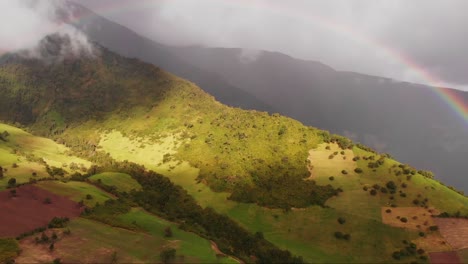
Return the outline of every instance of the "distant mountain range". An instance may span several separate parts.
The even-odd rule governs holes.
[[[468,192],[468,182],[464,180],[466,176],[466,157],[468,157],[468,128],[437,95],[426,86],[396,81],[390,79],[350,72],[339,72],[319,62],[299,60],[280,53],[261,51],[256,52],[255,56],[247,57],[242,49],[209,48],[197,47],[174,47],[165,45],[141,36],[127,28],[104,18],[81,6],[76,6],[76,12],[81,19],[76,24],[94,41],[122,55],[141,59],[194,82],[223,103],[244,108],[280,113],[294,118],[306,124],[311,125],[350,137],[396,157],[419,168],[432,170],[439,179]],[[468,104],[468,92],[454,91],[461,100]]]

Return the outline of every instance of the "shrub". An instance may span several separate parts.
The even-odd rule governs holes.
[[[173,236],[173,233],[171,228],[170,227],[166,227],[164,230],[164,237],[168,238]]]
[[[330,176],[329,179],[331,181],[335,180],[334,179],[334,176]]]
[[[364,171],[360,168],[356,168],[354,171],[357,173],[361,173]]]
[[[400,217],[400,221],[404,223],[407,223],[408,221],[406,217],[402,217],[401,219]]]
[[[429,229],[431,231],[437,231],[439,229],[438,226],[430,226]]]
[[[342,217],[339,217],[337,220],[339,224],[343,224],[347,221]]]
[[[173,261],[175,259],[176,255],[176,249],[170,248],[172,249],[167,249],[161,252],[160,254],[160,258],[163,264],[164,263],[169,263]]]
[[[345,170],[342,170],[341,173],[345,175],[349,173]]]
[[[13,188],[17,186],[16,185],[17,182],[15,178],[10,178],[8,181],[8,186],[9,188]]]
[[[341,232],[338,231],[334,233],[335,238],[340,239],[342,239],[344,235],[342,232]]]
[[[396,184],[392,181],[390,181],[386,183],[386,187],[391,190],[395,190],[397,188]]]
[[[374,196],[378,193],[377,192],[375,189],[372,189],[370,192],[371,195]]]
[[[390,209],[386,209],[386,213],[391,213],[393,211]]]

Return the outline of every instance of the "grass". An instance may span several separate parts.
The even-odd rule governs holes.
[[[70,150],[64,146],[57,143],[49,139],[35,136],[23,130],[6,124],[0,123],[0,133],[6,130],[9,134],[6,142],[0,140],[0,166],[8,170],[5,174],[3,179],[0,179],[0,190],[4,190],[7,186],[7,183],[10,178],[15,178],[18,183],[26,183],[31,179],[48,177],[44,164],[40,163],[39,159],[43,159],[49,166],[62,167],[69,172],[75,172],[68,168],[69,164],[74,163],[87,167],[92,164],[88,161],[84,160],[68,154]],[[17,169],[12,167],[14,163],[18,165]],[[33,172],[37,175],[32,177]]]
[[[460,250],[458,252],[459,257],[461,261],[461,263],[468,263],[468,248]]]
[[[58,167],[63,167],[64,164],[76,163],[77,164],[82,164],[86,167],[90,167],[91,163],[87,161],[68,154],[70,149],[49,139],[35,136],[18,128],[6,124],[0,123],[0,132],[6,131],[10,134],[6,143],[0,143],[12,150],[17,150],[25,156],[28,155],[38,158],[42,158],[48,165]]]
[[[17,241],[13,239],[0,239],[0,262],[5,262],[16,257],[20,251],[20,249]]]
[[[83,201],[86,206],[90,207],[94,207],[98,203],[102,204],[109,199],[113,199],[112,195],[88,183],[71,181],[70,182],[50,181],[37,182],[37,186],[53,193],[67,197],[76,202]],[[87,199],[86,196],[91,195],[93,199]]]
[[[99,180],[105,185],[112,186],[116,187],[117,190],[121,192],[129,192],[133,190],[139,190],[141,189],[141,185],[129,175],[124,173],[108,172],[104,172],[106,173],[102,173],[94,175],[89,178],[90,181],[95,182],[99,181]]]
[[[170,227],[174,236],[165,239],[169,242],[174,241],[180,241],[177,251],[180,255],[195,257],[200,263],[226,263],[220,261],[225,258],[218,258],[215,253],[211,248],[210,242],[192,233],[186,232],[178,229],[177,225],[152,215],[138,208],[133,208],[130,212],[119,217],[120,220],[128,224],[134,224],[141,228],[153,236],[164,236],[164,228]]]

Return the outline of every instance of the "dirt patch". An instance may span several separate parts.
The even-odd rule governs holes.
[[[385,224],[397,227],[423,231],[428,231],[428,227],[435,225],[433,221],[432,212],[427,209],[419,207],[398,207],[394,208],[390,207],[381,207],[382,222]]]
[[[450,252],[439,252],[429,253],[430,260],[432,264],[456,264],[460,263],[461,264],[461,262],[456,252],[452,251]]]
[[[26,232],[34,230],[36,228],[47,225],[52,218],[57,217],[67,217],[71,218],[79,216],[81,211],[77,203],[72,201],[67,198],[60,196],[54,194],[34,186],[30,185],[25,185],[16,189],[16,196],[11,195],[10,190],[0,192],[0,237],[14,237]],[[46,198],[51,203],[46,203]]]
[[[438,232],[433,232],[435,233],[426,233],[424,237],[421,237],[413,241],[415,243],[419,246],[418,247],[423,249],[427,252],[439,252],[450,251],[453,249],[452,248],[446,241]]]
[[[434,222],[439,228],[441,234],[452,247],[456,250],[468,248],[468,219],[446,218],[434,218]]]

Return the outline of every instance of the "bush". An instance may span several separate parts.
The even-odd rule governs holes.
[[[16,184],[17,182],[15,178],[10,178],[8,181],[8,188],[12,188],[16,187]]]
[[[340,172],[344,175],[348,174],[349,173],[345,170],[343,170]]]
[[[370,192],[371,195],[374,196],[378,193],[377,192],[375,189],[372,189]]]
[[[361,173],[364,171],[360,168],[356,168],[354,171],[357,173]]]
[[[397,188],[396,184],[392,181],[390,181],[386,183],[386,187],[391,190],[395,190]]]
[[[439,230],[438,226],[430,226],[429,229],[431,231],[435,231]]]
[[[344,236],[345,235],[341,232],[338,231],[334,233],[335,238],[340,239],[342,239]]]
[[[337,219],[338,223],[343,225],[346,221],[343,217],[340,217]]]
[[[168,238],[173,236],[173,233],[171,228],[170,227],[166,227],[164,230],[164,237]]]
[[[329,179],[331,181],[335,180],[334,179],[334,176],[330,176]]]
[[[167,249],[161,252],[160,254],[160,258],[163,264],[164,263],[169,263],[173,261],[175,259],[176,255],[176,249],[170,248],[172,249]]]
[[[386,209],[386,213],[391,213],[393,211],[390,209]]]
[[[406,217],[402,217],[401,219],[400,217],[400,221],[404,223],[407,223],[408,221]]]

